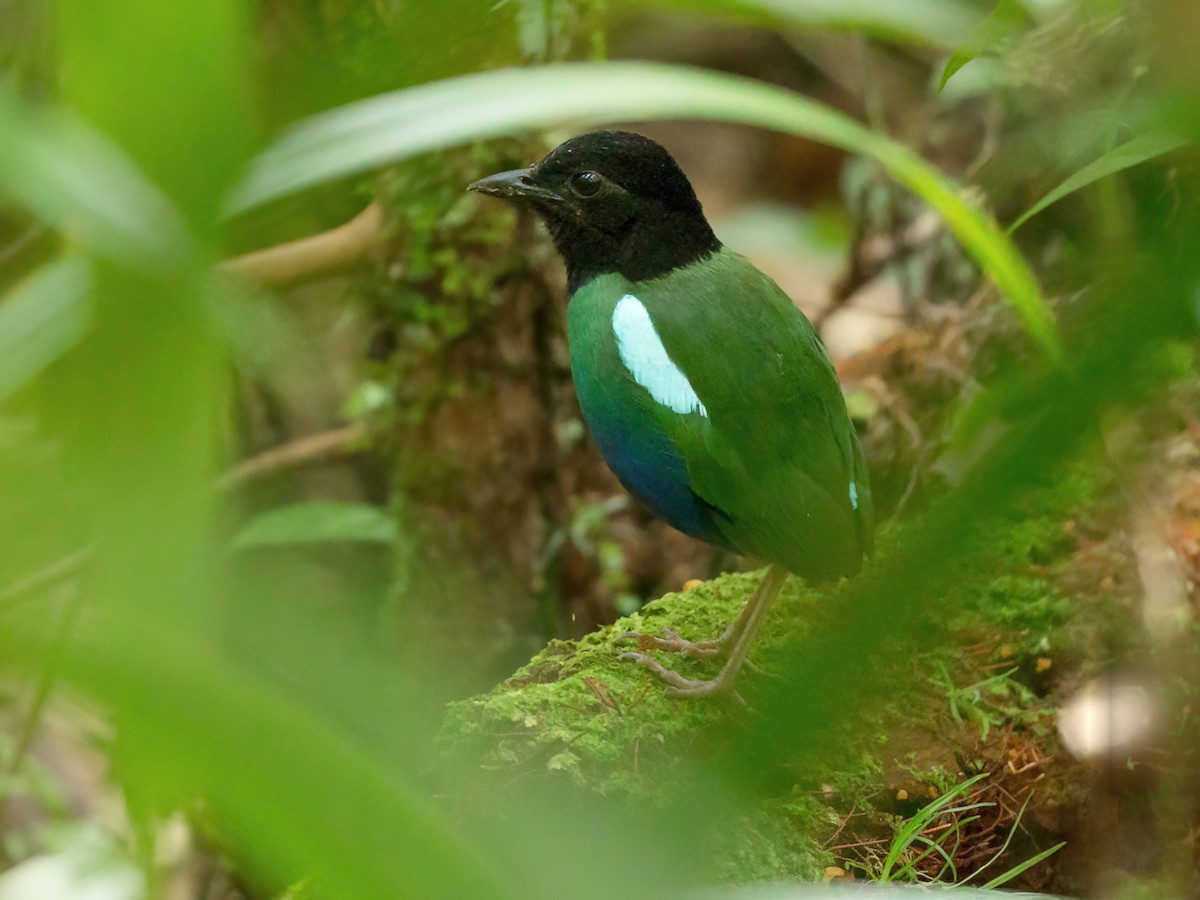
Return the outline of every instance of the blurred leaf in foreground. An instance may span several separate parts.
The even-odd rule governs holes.
[[[690,12],[701,11],[794,28],[861,31],[886,40],[951,47],[963,40],[970,32],[976,13],[967,5],[949,0],[819,0],[658,0],[662,5],[684,7]]]
[[[91,267],[85,259],[77,257],[58,261],[39,270],[0,301],[0,402],[26,384],[78,342],[87,330],[90,319],[88,296],[91,279]]]
[[[175,207],[119,148],[68,112],[35,107],[20,98],[11,87],[0,82],[0,190],[41,220],[62,231],[85,249],[140,267],[162,268],[183,261],[189,249],[186,229]]]
[[[398,533],[395,521],[385,511],[371,505],[328,501],[308,501],[293,504],[264,512],[250,521],[235,538],[234,545],[240,549],[255,547],[344,541],[391,544],[397,540]]]

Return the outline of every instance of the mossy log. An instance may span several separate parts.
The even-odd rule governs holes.
[[[765,570],[755,572],[728,574],[648,603],[642,610],[575,641],[553,641],[491,693],[451,704],[441,739],[455,759],[513,775],[541,773],[568,781],[574,788],[641,804],[664,805],[679,791],[690,789],[687,780],[694,771],[679,748],[694,748],[702,736],[728,716],[746,713],[736,698],[675,699],[655,674],[619,656],[637,645],[623,634],[632,631],[653,634],[669,629],[696,639],[718,637],[756,588]],[[837,827],[836,811],[798,789],[765,802],[725,832],[716,867],[729,881],[744,883],[777,879],[818,879],[834,857],[817,845],[813,835],[827,834]],[[766,678],[771,659],[786,644],[793,642],[822,594],[793,577],[786,584],[750,659],[760,671],[744,671],[742,679]],[[662,659],[687,676],[708,677],[719,668],[720,660],[663,653]]]
[[[838,848],[861,843],[886,849],[903,817],[976,771],[992,773],[979,787],[986,799],[1030,790],[1042,767],[1015,776],[1007,765],[1015,753],[1035,751],[1047,758],[1060,753],[1051,722],[1062,667],[1080,648],[1081,623],[1099,615],[1109,622],[1111,602],[1097,603],[1097,582],[1126,559],[1120,537],[1112,538],[1112,564],[1095,569],[1096,538],[1113,533],[1097,517],[1098,500],[1112,487],[1106,474],[1084,467],[1024,497],[1006,517],[980,517],[977,547],[957,565],[952,595],[938,599],[924,642],[873,668],[872,678],[886,682],[869,702],[847,685],[846,736],[837,740],[838,749],[775,777],[737,824],[723,826],[709,861],[731,883],[820,878],[828,866],[861,860],[863,852]],[[730,734],[723,726],[755,715],[733,698],[675,699],[653,673],[619,656],[636,645],[625,632],[662,633],[666,628],[692,640],[719,636],[760,582],[762,571],[726,575],[650,602],[640,611],[575,641],[554,641],[491,692],[451,704],[439,740],[458,771],[500,772],[509,783],[528,777],[556,780],[571,789],[628,801],[637,808],[668,807],[690,784],[710,736]],[[742,672],[738,688],[750,700],[806,641],[817,640],[838,608],[844,583],[816,588],[790,577],[750,656],[756,670]],[[1048,804],[1062,805],[1063,791],[1043,782],[1022,826],[1038,833],[1038,846],[1056,836]],[[661,653],[659,658],[691,677],[709,677],[720,661]],[[1012,830],[1013,819],[991,816],[981,845]],[[894,525],[883,535],[884,552],[903,539],[903,528]],[[1068,779],[1073,764],[1063,758],[1059,775]]]

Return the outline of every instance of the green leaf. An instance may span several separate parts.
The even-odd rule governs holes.
[[[962,200],[955,186],[909,148],[874,132],[840,112],[797,93],[746,78],[685,67],[648,63],[625,62],[564,64],[468,75],[375,97],[320,114],[295,125],[256,159],[226,205],[229,213],[239,212],[315,185],[396,162],[407,157],[460,144],[568,122],[578,129],[607,122],[659,119],[710,119],[746,123],[820,141],[873,159],[943,216],[968,253],[1009,299],[1033,337],[1053,360],[1062,356],[1056,330],[1034,276],[1009,239],[991,218]]]
[[[250,521],[235,538],[234,545],[238,550],[256,547],[337,542],[394,543],[398,536],[396,525],[384,511],[371,505],[326,501],[306,501],[274,509],[261,514]]]
[[[386,765],[337,723],[314,713],[313,708],[247,674],[182,631],[180,622],[158,617],[159,610],[143,610],[140,618],[127,610],[104,620],[102,637],[91,633],[73,643],[61,666],[62,674],[125,713],[136,713],[136,730],[122,759],[145,779],[153,770],[157,788],[205,798],[205,810],[221,823],[221,837],[240,849],[239,864],[271,882],[310,876],[324,898],[472,897],[506,899],[517,896],[500,870],[414,788],[396,777],[396,764]],[[7,662],[40,667],[38,632],[6,623],[0,641]]]
[[[0,198],[5,195],[50,226],[60,229],[83,248],[136,267],[158,270],[179,264],[190,250],[187,231],[176,208],[120,149],[67,112],[33,106],[20,98],[14,90],[0,82]]]
[[[92,268],[83,258],[71,258],[54,262],[37,271],[8,294],[0,304],[0,402],[28,383],[81,339],[90,324],[88,293],[92,277]]]
[[[1106,177],[1188,145],[1188,140],[1177,136],[1160,132],[1150,132],[1138,136],[1107,152],[1072,175],[1044,196],[1012,224],[1007,230],[1010,235],[1028,220],[1062,198]]]
[[[966,64],[978,56],[994,49],[1005,40],[1015,34],[1031,22],[1032,18],[1020,0],[999,0],[992,12],[977,24],[965,42],[955,50],[947,62],[939,79],[938,90],[942,90],[950,78]]]
[[[659,0],[660,5],[686,8],[690,12],[703,12],[738,16],[777,25],[826,30],[852,30],[895,41],[953,47],[968,36],[976,15],[961,4],[944,0],[777,0]]]

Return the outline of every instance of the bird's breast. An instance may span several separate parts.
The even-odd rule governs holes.
[[[647,308],[636,295],[616,284],[602,292],[591,284],[574,294],[567,310],[572,372],[583,417],[602,455],[621,483],[661,518],[684,533],[709,541],[721,541],[708,509],[692,491],[684,459],[663,426],[664,416],[708,416],[708,411],[687,378],[666,352]]]

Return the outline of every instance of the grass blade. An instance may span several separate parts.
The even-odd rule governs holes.
[[[1032,791],[1027,797],[1019,810],[1002,846],[996,853],[974,872],[959,883],[965,884],[982,874],[1006,852],[1021,823],[1024,814],[1033,795]]]
[[[883,866],[880,880],[887,880],[900,857],[914,840],[919,833],[925,829],[933,819],[947,811],[946,807],[965,795],[969,788],[985,777],[987,773],[980,773],[956,786],[917,811],[904,825],[893,840]]]
[[[1063,841],[1020,863],[983,885],[981,890],[992,890],[998,888],[1055,853],[1067,844]]]
[[[399,536],[395,521],[382,509],[366,504],[329,501],[304,501],[268,510],[252,519],[234,539],[233,546],[238,549],[346,542],[357,542],[388,545],[396,542]]]
[[[1140,135],[1102,155],[1069,177],[1044,196],[1009,226],[1008,231],[1010,235],[1031,218],[1064,197],[1106,177],[1186,146],[1189,142],[1185,138],[1159,132],[1152,132]]]

